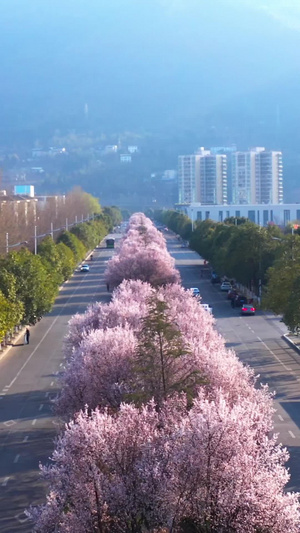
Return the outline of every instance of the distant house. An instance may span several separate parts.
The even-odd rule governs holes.
[[[48,153],[50,156],[54,156],[67,153],[66,152],[66,148],[64,147],[49,147],[49,149]]]
[[[32,158],[37,159],[45,156],[46,154],[47,156],[47,151],[43,150],[45,149],[37,148],[33,148],[31,152]]]
[[[30,169],[33,174],[43,174],[45,172],[43,168],[41,167],[31,167],[31,169]]]
[[[19,196],[19,195],[24,196],[28,196],[32,198],[34,198],[35,194],[34,187],[33,185],[15,185],[14,188],[14,195]]]
[[[118,145],[106,145],[104,149],[104,153],[106,154],[110,154],[115,153],[118,151]]]
[[[165,170],[162,177],[162,180],[167,181],[175,180],[177,176],[177,171],[175,170]]]
[[[131,163],[132,159],[132,158],[131,154],[121,154],[120,157],[120,162],[123,163]]]
[[[129,153],[132,154],[137,153],[138,151],[138,146],[134,145],[130,145],[129,147],[128,145],[128,149],[127,147]]]

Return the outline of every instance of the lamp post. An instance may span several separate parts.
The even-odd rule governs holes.
[[[34,255],[37,255],[37,227],[35,224],[34,229]]]
[[[13,244],[9,245],[9,235],[10,234],[6,233],[6,254],[10,253],[9,252],[9,249],[12,248],[23,245],[28,245],[28,241],[23,241]]]

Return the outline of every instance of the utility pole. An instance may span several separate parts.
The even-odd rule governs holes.
[[[9,236],[7,232],[6,234],[6,254],[8,254],[9,250]]]
[[[50,229],[52,240],[54,239],[53,223],[52,221],[51,223],[51,231]]]
[[[34,229],[34,254],[37,255],[37,227],[35,224]]]

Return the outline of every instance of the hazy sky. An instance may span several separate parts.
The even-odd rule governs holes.
[[[215,107],[238,97],[238,105],[260,91],[277,91],[286,80],[297,78],[300,64],[300,2],[279,0],[146,0],[1,0],[0,27],[1,96],[0,125],[34,123],[41,124],[45,121],[60,121],[66,116],[81,115],[86,101],[91,113],[98,117],[104,128],[108,124],[117,127],[145,126],[166,121],[173,115],[181,119]]]

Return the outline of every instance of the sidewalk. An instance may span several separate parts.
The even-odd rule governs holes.
[[[300,336],[294,335],[290,333],[285,333],[287,334],[282,335],[282,338],[300,354]]]

